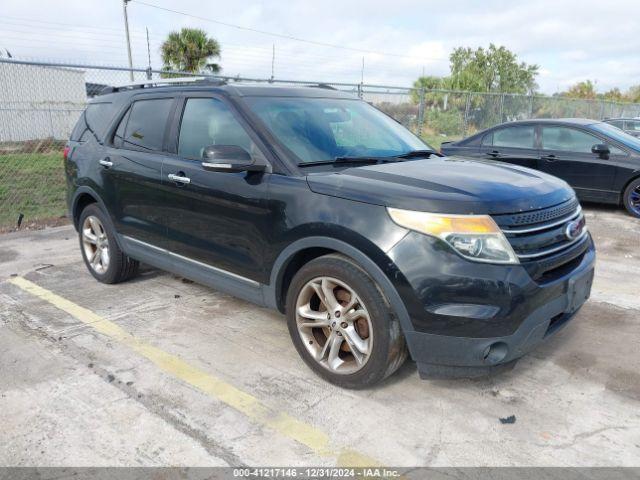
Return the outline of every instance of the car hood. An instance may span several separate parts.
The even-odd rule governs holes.
[[[333,173],[310,174],[307,178],[310,189],[317,193],[373,204],[405,209],[443,213],[476,214],[494,214],[513,213],[544,208],[561,203],[576,196],[573,190],[562,180],[535,170],[508,164],[457,157],[434,157],[423,160],[415,160],[349,168]]]

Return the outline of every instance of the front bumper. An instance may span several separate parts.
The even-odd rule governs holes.
[[[417,363],[421,377],[474,377],[511,367],[517,359],[533,349],[541,342],[564,327],[576,314],[590,294],[594,271],[595,249],[590,236],[579,256],[552,281],[540,283],[533,280],[522,265],[510,266],[483,265],[466,261],[422,236],[408,237],[389,253],[409,284],[399,290],[408,308],[413,328],[409,331],[405,330],[405,337],[412,357]],[[418,257],[430,260],[421,268],[416,263],[416,248],[419,243],[422,249]]]

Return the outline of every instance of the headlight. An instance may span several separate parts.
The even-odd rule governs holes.
[[[448,215],[391,208],[386,208],[394,222],[401,226],[421,233],[439,238],[447,243],[462,256],[468,259],[481,262],[507,264],[515,264],[519,263],[518,259],[507,239],[492,218],[486,215]]]

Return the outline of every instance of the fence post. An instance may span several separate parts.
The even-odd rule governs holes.
[[[534,94],[532,93],[530,94],[529,111],[529,118],[533,118],[534,97]]]
[[[502,93],[500,97],[499,113],[500,119],[500,123],[504,122],[503,115],[504,117],[504,105],[505,93]]]
[[[468,119],[470,109],[471,97],[471,93],[467,91],[467,96],[466,101],[465,110],[463,122],[463,137],[467,137]]]
[[[417,132],[418,136],[421,136],[424,122],[425,112],[425,88],[421,86],[419,96],[418,124]]]
[[[360,99],[364,98],[363,97],[363,94],[362,83],[358,83],[360,84],[357,84],[357,94]]]

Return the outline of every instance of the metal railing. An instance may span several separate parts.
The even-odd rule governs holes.
[[[417,89],[409,87],[292,79],[273,79],[199,74],[126,67],[9,59],[0,58],[0,231],[17,227],[19,221],[29,224],[63,216],[65,212],[65,182],[62,161],[62,150],[76,121],[89,99],[98,95],[105,87],[129,84],[131,71],[135,82],[159,80],[171,76],[205,76],[230,82],[265,83],[292,85],[325,85],[363,98],[394,118],[436,147],[443,141],[454,140],[502,122],[530,118],[583,117],[601,119],[607,117],[640,116],[640,104],[621,103],[598,100],[579,100],[553,96],[488,93]]]

